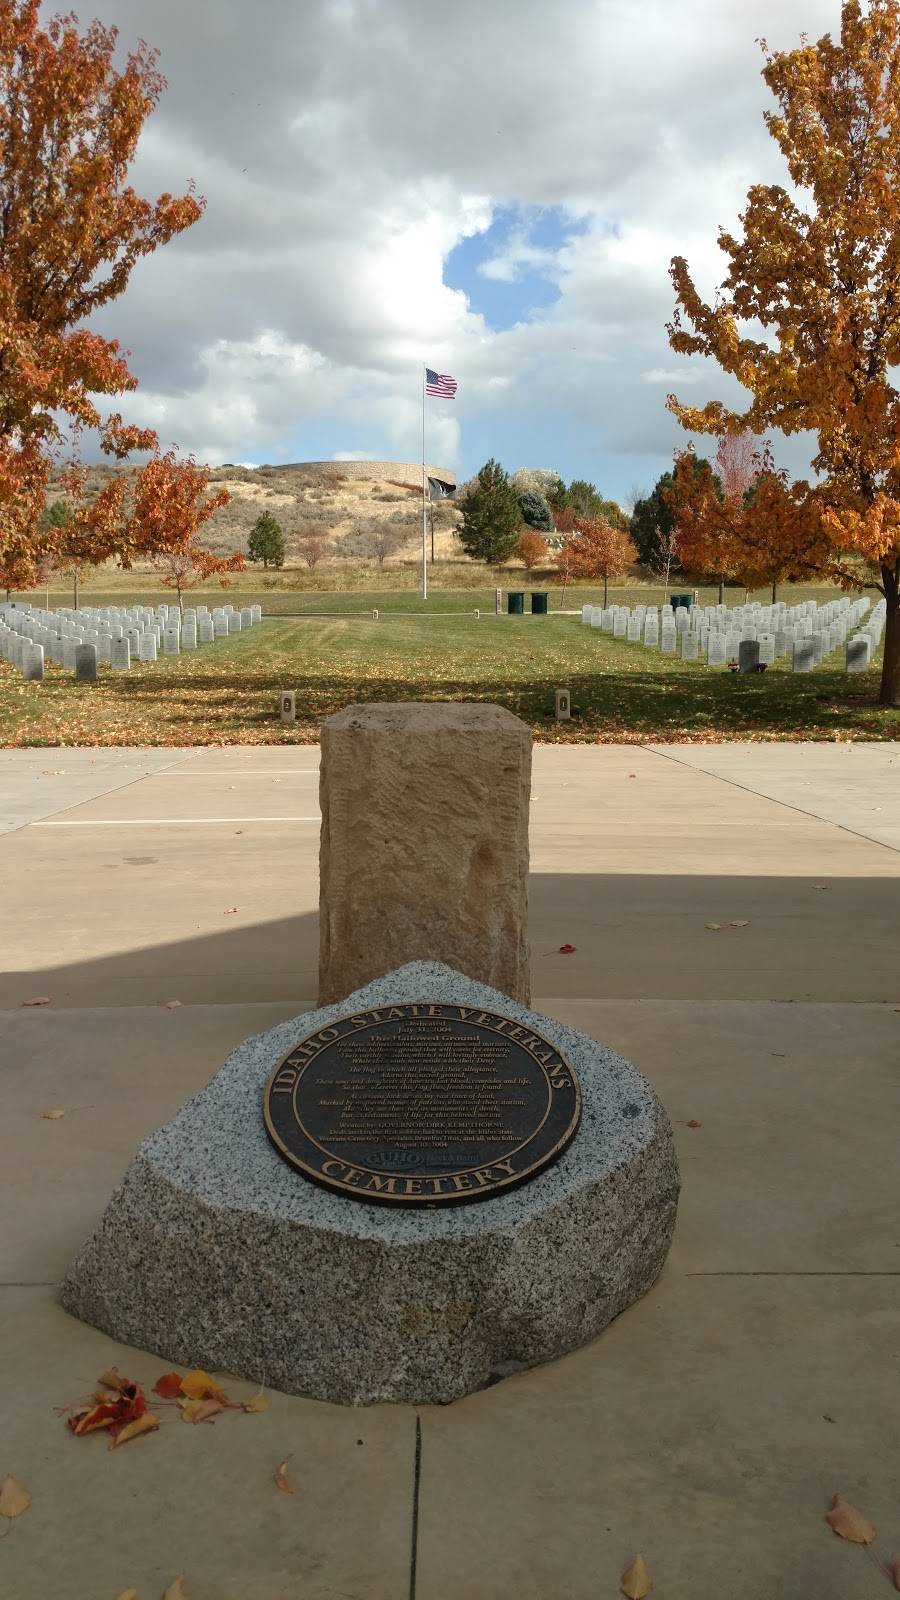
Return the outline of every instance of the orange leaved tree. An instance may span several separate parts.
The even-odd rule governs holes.
[[[720,292],[712,306],[699,295],[683,257],[674,257],[671,270],[678,303],[668,337],[677,352],[712,356],[750,392],[750,402],[740,411],[715,400],[694,409],[669,396],[668,406],[690,431],[716,434],[776,428],[787,434],[810,430],[818,437],[812,465],[819,481],[791,484],[772,468],[758,477],[755,500],[767,504],[770,521],[752,520],[767,559],[776,555],[775,540],[782,541],[796,575],[832,579],[850,589],[873,581],[888,603],[880,703],[900,704],[900,393],[893,379],[900,360],[900,2],[894,0],[843,0],[839,42],[828,36],[790,51],[771,53],[763,40],[765,80],[779,104],[765,116],[768,128],[784,155],[795,193],[775,184],[753,186],[748,193],[740,239],[721,231],[718,241],[730,263]]]
[[[526,527],[523,531],[513,552],[514,556],[523,562],[529,575],[548,557],[548,547],[546,539],[535,529]]]
[[[774,602],[779,582],[816,572],[821,549],[821,507],[806,485],[790,485],[785,469],[776,469],[768,445],[756,455],[758,471],[751,485],[752,493],[719,495],[710,463],[695,461],[689,449],[676,457],[673,486],[664,493],[677,519],[680,560],[693,571],[712,571],[741,581],[749,590],[771,584]]]
[[[608,586],[610,578],[624,573],[636,558],[636,549],[628,533],[623,529],[616,527],[603,516],[583,515],[564,510],[555,517],[557,530],[562,532],[561,562],[572,576],[591,579],[604,579],[604,605],[608,605]]]
[[[221,507],[230,502],[230,492],[223,488],[206,499],[208,473],[196,465],[192,456],[178,462],[172,449],[163,455],[158,453],[134,474],[130,515],[121,554],[122,564],[130,567],[133,558],[146,557],[161,571],[163,584],[177,591],[179,606],[183,611],[183,593],[212,576],[218,576],[223,587],[229,586],[229,574],[247,566],[242,552],[223,558],[198,544],[198,529]]]
[[[65,492],[68,517],[64,522],[45,521],[32,548],[38,563],[35,576],[56,572],[72,575],[74,606],[79,607],[79,575],[86,568],[95,566],[114,555],[121,555],[127,545],[125,500],[127,487],[123,476],[113,478],[91,501],[87,491],[87,471],[74,452],[70,462],[61,476],[61,486]]]
[[[41,559],[37,532],[49,470],[45,447],[63,436],[52,414],[61,411],[78,425],[99,428],[102,450],[122,461],[133,449],[152,449],[157,443],[155,432],[125,425],[118,413],[103,420],[90,396],[119,394],[137,387],[117,340],[107,340],[83,326],[92,312],[123,292],[136,261],[200,219],[204,203],[192,190],[179,199],[166,192],[154,203],[141,198],[125,180],[143,125],[166,82],[154,69],[156,54],[142,42],[118,72],[112,64],[118,30],[94,22],[80,37],[75,16],[54,17],[43,30],[39,25],[40,0],[0,0],[0,564],[18,585],[27,582]]]

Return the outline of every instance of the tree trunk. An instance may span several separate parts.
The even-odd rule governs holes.
[[[900,562],[894,569],[881,567],[887,604],[882,673],[879,696],[879,704],[889,706],[900,706]]]
[[[79,579],[77,569],[75,569],[73,573],[74,608],[76,611],[79,607]]]
[[[604,608],[608,608],[608,575],[604,573]]]
[[[724,577],[720,576],[718,583],[718,605],[724,605],[725,601],[725,582]]]
[[[776,603],[777,599],[777,580],[772,582],[772,587],[771,602],[773,606]]]

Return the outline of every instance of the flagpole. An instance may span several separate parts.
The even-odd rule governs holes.
[[[427,560],[426,537],[426,481],[425,430],[425,400],[426,388],[425,375],[426,371],[424,364],[421,375],[422,391],[422,595],[423,599],[427,599]]]

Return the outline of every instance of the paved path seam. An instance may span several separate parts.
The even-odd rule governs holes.
[[[763,794],[758,789],[727,776],[694,766],[679,757],[657,747],[645,746],[646,751],[681,766],[686,770],[697,773],[741,790],[768,804],[790,810],[830,827],[896,854],[900,853],[895,847],[871,835],[859,831],[816,812],[807,810],[792,802]]]

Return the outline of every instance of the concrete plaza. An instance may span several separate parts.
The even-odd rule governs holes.
[[[83,1399],[110,1364],[150,1388],[167,1363],[115,1343],[59,1310],[54,1287],[140,1142],[212,1076],[235,1043],[314,1004],[317,960],[318,749],[309,747],[0,751],[0,853],[4,902],[0,1066],[3,1230],[0,1234],[0,1470],[28,1485],[34,1503],[0,1541],[2,1600],[112,1600],[130,1587],[152,1600],[180,1573],[193,1600],[590,1600],[618,1594],[618,1576],[636,1549],[645,1555],[659,1600],[817,1596],[815,1600],[859,1600],[889,1591],[868,1553],[833,1536],[822,1519],[835,1490],[860,1506],[878,1526],[877,1556],[900,1550],[900,1456],[895,1419],[900,1341],[900,1218],[897,1143],[900,1046],[900,744],[782,744],[535,747],[530,909],[534,1008],[584,1029],[631,1059],[654,1083],[675,1125],[683,1184],[674,1248],[656,1286],[591,1345],[447,1407],[344,1409],[273,1393],[270,1411],[189,1429],[166,1419],[160,1431],[110,1454],[103,1434],[74,1440],[55,1409]],[[297,1492],[280,1494],[272,1473],[287,1455]]]

